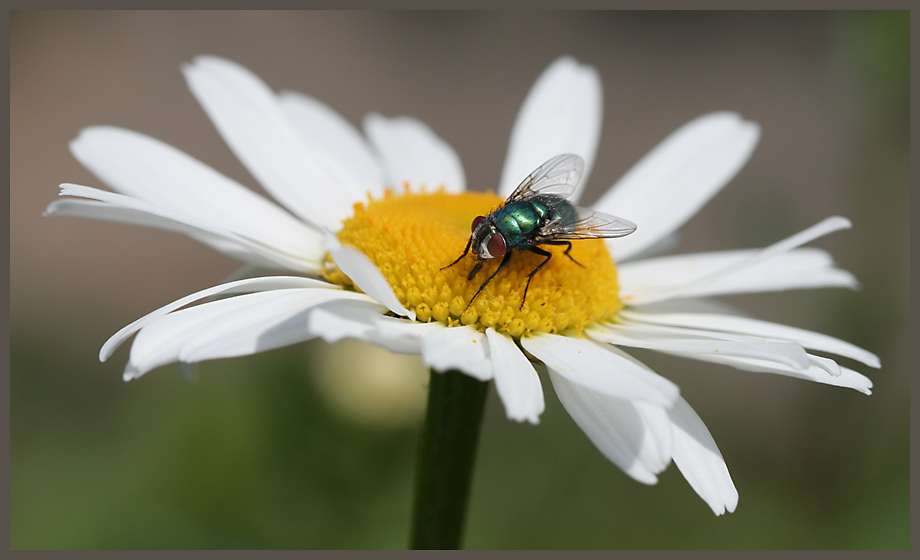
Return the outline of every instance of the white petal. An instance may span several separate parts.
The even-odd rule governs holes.
[[[100,361],[106,361],[111,355],[125,340],[144,327],[170,313],[194,302],[211,296],[275,290],[293,288],[316,288],[334,290],[339,290],[337,286],[313,279],[289,276],[275,276],[271,277],[252,278],[235,281],[205,289],[175,301],[150,313],[121,329],[102,346],[99,357]]]
[[[423,323],[382,315],[372,316],[371,323],[374,328],[361,339],[382,347],[393,353],[404,354],[423,354],[423,338],[433,331],[439,331],[446,328],[443,324],[435,322]]]
[[[738,263],[727,269],[721,270],[713,274],[711,278],[703,278],[696,281],[695,285],[704,284],[721,276],[726,276],[741,270],[755,266],[779,255],[785,254],[794,249],[833,232],[852,227],[851,221],[839,216],[832,216],[790,237],[773,244],[759,251],[746,260]]]
[[[334,231],[341,227],[341,221],[351,214],[353,201],[350,193],[340,188],[335,179],[327,174],[319,158],[308,150],[300,135],[287,119],[274,94],[259,78],[244,68],[230,61],[210,56],[200,56],[182,68],[189,87],[233,152],[266,190],[298,216],[318,227]]]
[[[559,375],[594,392],[623,399],[638,399],[661,405],[667,406],[674,402],[680,392],[677,386],[635,361],[624,356],[614,348],[603,347],[588,340],[548,334],[539,334],[521,339],[522,346]]]
[[[143,134],[114,127],[101,126],[84,129],[70,145],[72,153],[83,165],[115,190],[123,194],[148,201],[240,235],[294,256],[319,261],[322,256],[321,235],[268,200],[173,147]]]
[[[628,305],[639,305],[683,297],[696,297],[706,295],[782,290],[819,287],[854,287],[858,284],[850,273],[833,268],[831,258],[826,252],[814,249],[803,250],[796,247],[833,231],[850,227],[849,220],[833,216],[793,236],[761,250],[720,252],[668,257],[627,264],[620,267],[621,297]]]
[[[739,316],[748,316],[745,312],[734,306],[729,304],[724,301],[710,298],[689,298],[687,299],[676,299],[635,307],[623,308],[626,310],[632,311],[638,309],[643,313],[693,313],[716,314]]]
[[[363,295],[352,292],[321,289],[293,289],[249,294],[205,304],[173,314],[197,312],[201,314],[200,320],[208,322],[207,329],[186,339],[177,358],[184,362],[193,363],[210,359],[248,355],[288,345],[319,336],[329,341],[331,332],[337,332],[336,340],[347,337],[339,333],[344,320],[334,325],[325,320],[322,329],[316,328],[308,311],[331,313],[319,305],[349,302],[349,307],[340,305],[334,309],[342,314],[337,317],[348,317],[348,313],[360,308],[365,314],[380,313],[383,308]],[[218,315],[213,309],[205,313],[204,306],[215,306],[222,302],[233,302],[224,305],[229,308]]]
[[[535,169],[554,156],[567,153],[579,155],[586,161],[581,180],[571,199],[577,202],[588,180],[595,158],[601,130],[603,111],[602,83],[595,68],[579,64],[573,57],[561,57],[551,64],[539,77],[524,100],[514,123],[499,188],[499,195],[504,199]]]
[[[490,328],[486,330],[494,374],[496,389],[505,409],[508,418],[520,422],[527,421],[532,424],[538,424],[540,415],[545,409],[542,387],[537,373],[529,361],[515,344],[512,338]]]
[[[614,398],[589,389],[559,374],[552,367],[548,367],[548,372],[558,398],[573,419],[600,451],[606,457],[634,479],[645,484],[656,484],[657,474],[665,468],[670,460],[671,446],[671,430],[670,421],[663,407],[645,402]]]
[[[372,113],[365,118],[364,127],[368,137],[382,159],[386,174],[386,186],[399,191],[405,183],[409,184],[411,190],[418,192],[424,187],[430,193],[443,186],[447,192],[456,193],[466,189],[463,167],[458,156],[451,146],[441,139],[426,125],[420,121],[409,117],[386,118],[378,114]]]
[[[793,368],[802,369],[809,367],[809,363],[806,353],[799,343],[786,341],[766,341],[761,338],[695,329],[628,323],[618,324],[607,324],[586,329],[586,335],[595,340],[611,344],[656,350],[663,352],[698,353],[748,357],[781,363]]]
[[[672,354],[692,359],[728,365],[737,369],[746,371],[772,373],[856,390],[867,395],[871,395],[872,382],[869,378],[851,369],[839,366],[840,374],[835,376],[829,373],[826,368],[818,365],[813,360],[818,357],[809,355],[810,366],[805,369],[795,369],[777,362],[734,356],[707,354],[695,354],[672,352]]]
[[[326,248],[335,264],[350,279],[365,293],[398,315],[407,317],[412,320],[416,319],[415,311],[409,311],[400,303],[388,282],[373,262],[365,255],[353,247],[342,245],[335,235],[327,232],[325,240]]]
[[[734,511],[738,501],[738,493],[733,483],[722,455],[704,423],[684,399],[680,398],[667,412],[672,423],[673,444],[672,451],[673,460],[689,484],[710,507],[716,515]]]
[[[682,255],[627,263],[618,268],[621,290],[621,299],[629,305],[633,306],[672,300],[678,298],[696,297],[828,287],[841,287],[854,288],[859,285],[851,273],[833,267],[829,254],[823,250],[808,248],[795,250],[729,275],[719,277],[703,284],[694,284],[695,280],[750,258],[757,251],[734,251]]]
[[[293,256],[266,245],[211,224],[144,200],[89,187],[65,183],[61,185],[61,196],[72,196],[88,200],[76,200],[66,199],[52,203],[46,210],[46,215],[68,215],[152,227],[182,233],[232,257],[257,265],[313,273],[319,270],[321,262]]]
[[[328,174],[335,179],[338,185],[349,192],[353,200],[362,200],[369,191],[374,198],[382,197],[384,185],[382,172],[370,148],[359,131],[338,113],[314,98],[295,92],[280,92],[279,97],[281,106],[291,123],[301,135],[310,151],[317,154],[319,160],[326,168]]]
[[[644,313],[633,310],[624,310],[619,314],[622,318],[646,323],[703,329],[723,332],[738,333],[775,339],[796,341],[808,349],[832,353],[859,361],[871,367],[878,368],[880,364],[879,358],[874,354],[852,344],[830,336],[806,330],[765,321],[731,315],[694,313]]]
[[[841,366],[842,374],[838,377],[831,377],[832,381],[827,384],[854,389],[867,395],[871,395],[871,389],[873,385],[872,381],[864,375],[851,369]],[[818,382],[824,382],[823,380]]]
[[[810,365],[816,366],[825,371],[832,376],[837,377],[842,375],[842,368],[834,360],[809,354],[808,357]]]
[[[436,329],[424,335],[422,341],[422,359],[427,366],[440,372],[455,369],[482,381],[486,381],[493,378],[493,369],[489,351],[489,346],[486,335],[469,326]]]
[[[385,307],[365,295],[363,299],[346,300],[348,299],[333,300],[318,306],[312,310],[307,319],[307,326],[310,332],[321,338],[328,343],[334,343],[347,338],[362,340],[367,340],[376,329],[374,319],[387,311]]]
[[[367,297],[360,294],[338,290],[307,288],[273,290],[243,295],[206,303],[171,313],[145,325],[134,340],[125,373],[125,380],[136,378],[157,367],[175,361],[192,363],[210,359],[247,355],[303,341],[315,337],[307,328],[306,313],[312,307],[336,299],[358,299]]]
[[[702,116],[684,125],[665,139],[627,172],[593,207],[598,210],[626,218],[638,225],[637,231],[629,236],[609,241],[608,245],[617,260],[627,259],[679,228],[728,183],[748,160],[760,136],[759,126],[731,112],[718,112]]]
[[[181,233],[200,240],[208,245],[231,246],[235,252],[246,252],[228,238],[218,237],[211,232],[198,229],[188,224],[137,209],[118,206],[112,203],[96,200],[76,198],[64,198],[53,202],[49,205],[43,215],[50,216],[65,216],[86,218],[132,225],[137,225]],[[62,184],[61,188],[73,191],[72,187],[79,187],[84,190],[93,188],[76,185]],[[79,196],[70,192],[62,195]],[[97,190],[101,193],[106,191]]]
[[[293,267],[265,257],[246,248],[231,236],[223,236],[197,228],[189,224],[131,208],[127,208],[110,203],[93,200],[67,198],[52,202],[45,211],[45,216],[70,216],[131,225],[138,225],[183,234],[212,248],[230,257],[250,264],[268,268],[287,268],[298,271],[305,272],[317,270],[320,265],[306,267],[302,265]]]

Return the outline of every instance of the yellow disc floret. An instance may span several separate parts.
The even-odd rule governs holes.
[[[441,270],[460,256],[470,236],[470,225],[475,216],[488,214],[504,201],[493,194],[469,192],[454,195],[441,191],[424,194],[388,192],[382,199],[356,204],[354,216],[346,220],[337,238],[344,244],[354,246],[376,264],[400,301],[408,309],[414,309],[419,321],[438,321],[452,326],[460,324],[488,327],[519,337],[535,332],[582,331],[587,325],[613,318],[622,305],[619,298],[616,267],[602,239],[573,241],[570,254],[582,267],[564,255],[565,247],[542,245],[554,256],[533,278],[521,307],[527,276],[546,258],[527,251],[515,250],[508,264],[468,306],[471,299],[482,284],[498,267],[501,259],[489,259],[473,280],[466,279],[477,261],[472,251],[453,267]],[[327,280],[354,289],[353,283],[330,262],[324,273]]]

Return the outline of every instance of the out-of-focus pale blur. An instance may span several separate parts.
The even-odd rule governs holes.
[[[603,80],[605,111],[600,151],[583,200],[589,204],[660,140],[687,120],[713,110],[733,110],[763,125],[762,141],[750,162],[731,184],[682,229],[679,251],[763,247],[837,213],[851,218],[855,228],[816,242],[862,281],[861,291],[828,290],[732,297],[730,303],[763,318],[836,335],[880,354],[882,370],[857,367],[875,381],[874,395],[637,352],[647,364],[678,383],[718,441],[741,496],[737,512],[716,519],[671,465],[654,488],[635,483],[600,455],[560,406],[547,383],[547,408],[538,427],[508,422],[493,391],[487,408],[468,518],[467,548],[900,548],[909,547],[909,259],[908,118],[909,16],[905,13],[647,13],[11,12],[10,105],[11,548],[398,548],[407,545],[420,381],[415,369],[404,390],[417,392],[400,404],[398,386],[377,375],[403,415],[374,418],[376,402],[356,415],[339,400],[361,376],[354,368],[389,367],[357,350],[341,351],[315,341],[253,357],[202,364],[192,383],[170,365],[127,385],[120,380],[124,349],[103,365],[95,357],[107,336],[154,308],[225,279],[239,264],[176,234],[114,224],[40,216],[63,181],[104,187],[72,158],[66,146],[84,126],[104,124],[130,128],[164,140],[252,188],[259,187],[227,149],[185,86],[179,66],[198,54],[216,54],[244,64],[276,90],[301,90],[329,104],[356,125],[368,111],[421,118],[458,151],[471,189],[495,188],[518,106],[539,73],[559,55],[570,54],[598,69]],[[336,360],[349,370],[334,380]]]
[[[337,412],[353,421],[370,427],[391,428],[419,422],[425,413],[429,372],[417,355],[395,354],[376,346],[358,340],[346,340],[326,347],[318,354],[312,367],[319,392]]]

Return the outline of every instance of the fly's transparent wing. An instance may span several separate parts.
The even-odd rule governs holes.
[[[636,225],[628,220],[608,214],[582,207],[574,206],[574,210],[577,214],[577,219],[570,221],[560,219],[549,223],[542,230],[539,237],[542,241],[558,239],[563,240],[568,240],[623,237],[632,233],[637,229]]]
[[[562,154],[552,158],[533,171],[514,191],[507,199],[506,203],[529,198],[536,195],[553,195],[564,199],[569,197],[574,191],[580,179],[584,169],[584,161],[580,156],[572,154]]]

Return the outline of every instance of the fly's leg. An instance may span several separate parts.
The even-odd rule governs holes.
[[[469,307],[476,298],[495,276],[506,266],[510,259],[512,252],[508,250],[505,254],[500,264],[497,268],[480,287],[470,300],[470,301],[464,309],[464,311]],[[480,261],[474,268],[468,279],[471,279],[480,269],[484,263],[484,261]]]
[[[570,254],[572,247],[571,241],[561,240],[547,240],[541,242],[541,244],[548,245],[555,245],[559,246],[566,245],[567,247],[564,253],[571,261],[580,266],[584,269],[584,266],[573,258]]]
[[[523,248],[528,250],[538,255],[546,257],[544,261],[539,264],[532,272],[528,274],[528,280],[526,284],[519,310],[522,309],[523,305],[526,300],[526,297],[530,282],[535,274],[546,265],[553,256],[550,252],[535,246],[524,246]],[[558,245],[567,243],[571,246],[570,242],[543,242],[546,244]]]
[[[473,238],[471,235],[466,246],[466,247],[460,257],[448,265],[439,270],[444,270],[451,267],[457,263],[466,256],[469,251]],[[478,269],[475,270],[478,272]]]
[[[484,260],[480,260],[475,264],[473,268],[468,275],[468,281],[473,279],[476,276],[483,266],[485,262]]]

